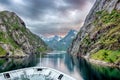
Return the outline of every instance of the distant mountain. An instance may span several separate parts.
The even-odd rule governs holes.
[[[49,38],[42,35],[40,35],[41,39],[45,41],[46,42],[57,41],[59,41],[63,38],[61,37],[56,35],[53,37],[49,37]]]
[[[70,30],[66,36],[57,43],[57,50],[67,50],[67,49],[70,45],[72,41],[75,37],[77,33],[77,31],[75,30]]]
[[[76,30],[70,30],[66,36],[62,39],[59,41],[62,43],[71,41],[71,39],[72,39],[76,36],[77,32]]]
[[[53,37],[47,38],[43,36],[39,36],[46,42],[46,45],[47,43],[49,47],[55,50],[67,50],[68,46],[70,46],[70,45],[72,41],[75,37],[77,33],[78,32],[74,30],[70,30],[67,35],[63,38],[57,35],[56,35]]]
[[[62,37],[55,35],[54,37],[50,38],[49,37],[49,41],[59,41],[63,38]]]
[[[44,36],[40,36],[42,40],[44,40],[47,45],[51,48],[55,50],[56,50],[57,43],[62,39],[60,36],[56,35],[54,37],[50,37],[48,38]]]

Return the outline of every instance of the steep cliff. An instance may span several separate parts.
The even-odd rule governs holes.
[[[93,7],[90,12],[86,18],[85,22],[83,26],[80,30],[76,37],[73,41],[71,46],[68,50],[69,53],[75,55],[81,56],[85,56],[89,58],[91,58],[108,62],[120,63],[120,0],[96,0],[96,1]]]
[[[30,30],[26,28],[25,23],[13,12],[6,11],[2,11],[1,13],[0,11],[0,57],[21,57],[25,56],[39,52],[43,52],[43,51],[47,50],[47,46],[39,37],[34,34],[30,32]]]

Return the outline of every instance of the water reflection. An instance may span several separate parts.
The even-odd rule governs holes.
[[[78,80],[120,80],[120,76],[117,75],[120,75],[120,69],[107,67],[100,66],[93,64],[91,64],[85,60],[81,58],[75,57],[73,57],[66,53],[64,54],[60,52],[58,52],[62,54],[50,54],[43,57],[41,61],[42,66],[52,67],[53,68],[61,71],[71,76],[76,78]],[[40,66],[40,64],[39,62],[37,66]]]
[[[50,67],[56,69],[65,73],[77,79],[78,80],[120,80],[120,69],[116,68],[105,67],[96,65],[95,64],[91,64],[85,60],[81,58],[75,57],[63,52],[55,52],[48,54],[41,58],[40,57],[36,57],[36,55],[31,55],[31,57],[24,58],[18,59],[0,59],[0,72],[5,71],[21,68],[32,66],[37,66],[41,67],[39,66]]]
[[[82,78],[78,71],[76,66],[71,56],[66,53],[59,52],[59,54],[54,54],[54,51],[53,54],[49,54],[43,57],[42,57],[41,61],[39,57],[39,59],[41,62],[37,64],[37,66],[41,66],[39,65],[49,67],[56,69],[65,73],[71,76],[76,78],[78,80],[82,80]]]
[[[69,54],[66,54],[65,57],[64,64],[65,62],[66,66],[69,70],[69,71],[73,72],[74,70],[74,62],[72,58]]]
[[[6,58],[1,58],[0,61],[0,72],[2,72],[12,70],[23,68],[28,67],[35,66],[37,62],[36,56],[34,55],[29,56],[31,57],[19,58],[8,58],[4,59]]]
[[[105,67],[93,64],[91,64],[85,60],[81,58],[78,58],[74,57],[73,59],[77,68],[78,68],[80,74],[84,79],[85,80],[120,80],[120,75],[119,77],[120,73],[120,69],[119,68],[115,68]]]

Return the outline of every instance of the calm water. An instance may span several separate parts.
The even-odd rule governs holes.
[[[33,56],[31,58],[19,59],[7,59],[5,60],[1,59],[0,62],[0,69],[1,73],[3,71],[7,71],[12,69],[16,69],[25,67],[34,66],[41,66],[50,67],[61,71],[77,79],[78,80],[120,80],[120,69],[116,68],[104,67],[92,64],[91,64],[85,60],[80,58],[74,57],[72,57],[68,54],[64,52],[56,52],[58,51],[50,53],[49,53],[43,57],[42,58],[31,55]]]

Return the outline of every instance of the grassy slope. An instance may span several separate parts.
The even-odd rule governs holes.
[[[101,60],[112,63],[119,63],[120,61],[120,50],[112,51],[114,50],[108,50],[102,49],[104,50],[100,50],[94,54],[91,55],[92,58],[95,59]]]
[[[100,60],[112,63],[119,63],[120,61],[120,11],[113,10],[110,14],[108,12],[104,11],[100,11],[96,13],[96,16],[98,16],[101,18],[97,19],[96,20],[94,23],[96,27],[93,31],[93,32],[96,31],[104,30],[106,31],[104,32],[99,34],[100,36],[98,40],[95,42],[100,44],[103,45],[101,49],[100,49],[95,53],[91,54],[91,58],[98,60]],[[105,30],[106,28],[108,30]],[[108,27],[110,28],[107,28]]]

